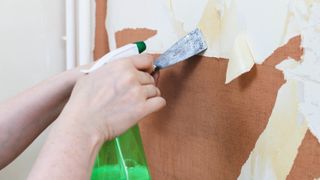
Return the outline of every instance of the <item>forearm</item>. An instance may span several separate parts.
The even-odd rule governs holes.
[[[44,146],[28,178],[33,180],[42,179],[70,179],[85,180],[90,178],[91,172],[97,153],[104,141],[118,136],[134,125],[141,119],[149,114],[158,110],[165,105],[165,101],[160,95],[160,90],[156,87],[152,76],[143,70],[153,69],[153,56],[141,55],[119,61],[113,62],[77,81],[69,100],[62,112],[56,121]]]
[[[77,79],[80,74],[75,70],[59,74],[41,83],[11,99],[5,102],[0,105],[0,169],[4,167],[14,159],[49,125],[57,118],[70,94]]]
[[[62,116],[57,119],[57,121],[52,129],[46,142],[28,178],[34,180],[40,180],[44,179],[48,180],[61,179],[70,179],[85,180],[90,179],[91,172],[94,162],[96,156],[103,142],[103,138],[91,133],[90,129],[83,129],[75,124],[77,120],[73,117],[69,117],[67,118]]]

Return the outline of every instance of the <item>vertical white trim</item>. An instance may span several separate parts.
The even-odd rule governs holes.
[[[78,26],[78,65],[82,65],[87,64],[91,62],[93,62],[93,46],[92,48],[93,40],[93,30],[92,28],[94,23],[92,21],[92,15],[96,13],[92,13],[94,4],[92,0],[78,0],[78,18],[77,22]]]
[[[96,27],[96,0],[91,0],[91,47],[92,57],[92,61],[94,60],[93,53],[93,52],[95,48],[95,35],[96,31],[95,33]]]
[[[67,70],[70,69],[74,68],[76,65],[76,23],[75,4],[75,0],[66,0],[66,68]]]

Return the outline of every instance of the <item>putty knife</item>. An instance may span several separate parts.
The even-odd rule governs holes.
[[[207,49],[207,45],[201,32],[198,28],[194,30],[185,36],[177,42],[157,59],[154,64],[154,69],[155,67],[154,73],[159,70],[173,65],[187,59],[204,51]],[[101,58],[89,69],[80,70],[85,73],[90,73],[102,67],[102,66],[111,62],[122,58],[139,54],[145,50],[146,46],[144,42],[135,42],[137,43],[127,45],[112,51],[107,54]]]
[[[155,68],[155,71],[171,66],[189,58],[203,52],[207,49],[207,45],[201,32],[198,28],[189,33],[177,42],[157,59],[154,64]]]

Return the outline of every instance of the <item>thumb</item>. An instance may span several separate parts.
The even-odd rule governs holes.
[[[146,102],[144,106],[144,112],[145,112],[144,116],[146,116],[154,112],[158,111],[163,108],[166,104],[166,100],[162,97],[157,96],[157,97],[150,98],[146,100]]]

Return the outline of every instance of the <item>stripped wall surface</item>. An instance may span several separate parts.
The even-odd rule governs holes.
[[[161,53],[180,37],[193,28],[200,27],[204,32],[210,47],[204,57],[198,57],[163,72],[159,85],[168,101],[168,106],[162,111],[147,118],[141,125],[146,150],[154,179],[286,179],[313,179],[320,176],[320,146],[317,139],[319,126],[317,93],[309,88],[317,89],[317,83],[313,84],[302,82],[318,82],[316,69],[319,58],[315,52],[320,43],[315,36],[319,31],[318,1],[305,0],[257,1],[246,0],[238,1],[216,1],[212,0],[194,1],[166,0],[160,1],[123,1],[108,0],[106,25],[111,49],[129,42],[145,39],[150,47],[149,52]],[[303,57],[300,46],[301,36],[305,53]],[[222,57],[230,59],[229,61],[210,57]],[[155,31],[156,35],[144,36]],[[131,4],[124,8],[123,4]],[[248,74],[240,75],[250,70]],[[230,83],[224,86],[224,82]],[[308,53],[313,48],[312,52]]]

